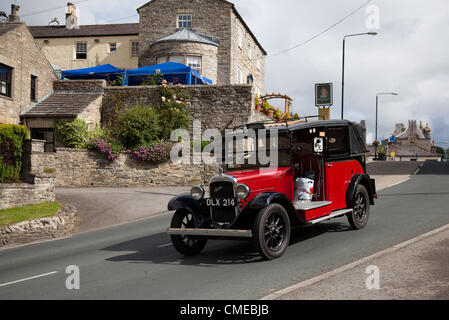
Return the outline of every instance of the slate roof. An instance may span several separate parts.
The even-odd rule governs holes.
[[[419,139],[426,139],[426,138],[421,130],[418,126],[416,120],[411,120],[413,121],[409,121],[409,124],[406,130],[395,137],[400,140],[407,139],[410,137],[416,137]]]
[[[125,24],[114,24],[92,25],[81,25],[79,29],[67,29],[65,25],[53,26],[28,26],[28,30],[29,29],[34,38],[59,38],[63,37],[106,36],[139,35],[139,23],[127,23]]]
[[[68,117],[76,116],[84,111],[87,106],[103,95],[101,94],[73,93],[66,93],[56,92],[49,96],[49,97],[38,103],[30,109],[25,112],[20,116],[24,118],[39,117],[45,118]]]
[[[162,38],[155,41],[155,43],[168,42],[172,42],[170,41],[177,42],[175,41],[182,42],[192,42],[203,43],[212,45],[217,46],[219,46],[219,42],[215,41],[210,38],[200,35],[195,32],[191,30],[187,29],[183,29],[179,30],[172,34],[168,36]]]

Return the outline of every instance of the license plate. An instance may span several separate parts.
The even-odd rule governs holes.
[[[206,205],[210,207],[235,207],[237,203],[236,199],[234,198],[209,198],[211,199],[206,199]]]

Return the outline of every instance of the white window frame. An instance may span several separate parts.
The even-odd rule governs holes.
[[[118,49],[118,47],[117,42],[110,42],[109,45],[109,53],[113,53],[111,54],[117,53]],[[115,50],[113,51],[110,49],[113,47],[115,47]]]
[[[160,56],[162,57],[158,57],[156,61],[156,65],[157,64],[167,63],[169,61],[167,56]]]
[[[87,42],[83,41],[85,42],[75,42],[75,60],[87,60],[88,56],[88,53]],[[86,54],[86,58],[77,58],[77,54],[79,53],[84,53]],[[85,47],[85,51],[79,50],[78,49],[78,45],[81,45],[82,43]]]
[[[253,45],[252,41],[249,39],[248,38],[247,45],[248,43],[248,48],[247,55],[250,60],[252,60],[253,56],[253,48],[252,50]]]
[[[238,84],[242,84],[244,83],[243,80],[244,82],[243,70],[239,67],[237,67],[237,82]]]
[[[243,31],[241,27],[239,26],[237,26],[237,38],[238,46],[241,50],[243,47]]]
[[[193,18],[192,14],[179,14],[177,15],[176,26],[179,29],[187,28],[185,29],[192,29],[193,27]],[[187,26],[180,26],[180,23],[184,24],[188,24],[187,25]],[[188,25],[190,22],[190,26],[188,26]],[[183,17],[182,18],[182,19],[179,18]]]
[[[130,46],[131,48],[131,57],[134,58],[139,57],[140,45],[138,40],[131,40]],[[137,44],[137,51],[135,55],[133,50],[135,46],[134,45],[136,42]]]
[[[184,64],[190,67],[195,71],[200,74],[202,74],[202,57],[200,56],[186,56],[185,62],[187,62]],[[189,62],[189,59],[193,59],[190,61],[196,60],[196,62],[199,62],[198,66],[194,65],[196,66],[190,65],[193,64]]]

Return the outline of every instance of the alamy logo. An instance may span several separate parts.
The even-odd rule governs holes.
[[[366,20],[366,28],[370,30],[376,30],[380,29],[380,8],[375,5],[371,5],[366,8],[366,13],[368,16]]]
[[[67,289],[70,290],[75,290],[73,289],[79,290],[80,288],[80,271],[78,266],[74,265],[70,265],[66,267],[65,273],[69,275],[66,280],[65,284]]]
[[[380,270],[378,266],[374,265],[371,265],[366,268],[365,273],[369,275],[365,281],[365,285],[368,290],[379,290],[380,288]]]

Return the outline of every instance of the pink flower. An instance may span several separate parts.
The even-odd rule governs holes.
[[[166,101],[166,98],[164,97],[161,98],[163,103],[164,102]]]

